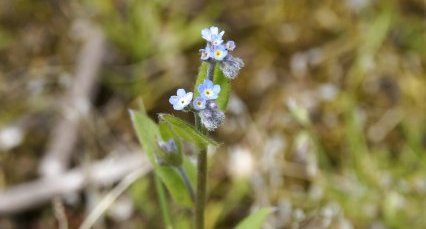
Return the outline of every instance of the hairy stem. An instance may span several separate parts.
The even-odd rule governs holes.
[[[198,169],[197,178],[197,194],[195,210],[195,217],[196,219],[195,223],[196,229],[204,229],[204,211],[206,199],[206,189],[207,167],[207,151],[208,150],[204,149],[199,152],[198,157],[197,171]]]
[[[204,229],[204,212],[206,200],[207,173],[207,149],[205,148],[200,150],[197,157],[197,187],[195,207],[195,229]],[[215,61],[210,61],[207,71],[207,79],[213,80],[214,69],[216,64]],[[202,132],[206,133],[205,127],[204,129],[197,114],[195,114],[195,125],[197,129]]]
[[[215,68],[216,61],[212,60],[207,63],[209,63],[207,71],[207,79],[211,80],[212,81],[213,81],[213,77]]]

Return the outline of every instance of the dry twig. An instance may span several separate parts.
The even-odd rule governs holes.
[[[151,166],[146,157],[141,152],[123,155],[118,158],[108,158],[98,162],[93,163],[88,169],[87,173],[84,168],[79,168],[73,169],[66,173],[54,177],[44,178],[31,182],[19,185],[0,193],[0,215],[10,214],[22,211],[39,206],[49,201],[54,197],[77,191],[83,188],[89,181],[96,186],[106,186],[118,181],[129,174],[139,169],[142,169],[142,174],[146,174],[151,170]]]

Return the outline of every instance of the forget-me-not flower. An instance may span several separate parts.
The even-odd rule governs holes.
[[[223,31],[222,30],[219,34],[219,30],[218,27],[211,26],[213,27],[203,29],[201,32],[202,38],[203,38],[209,42],[214,45],[219,45],[223,43],[222,37],[225,32]]]
[[[206,108],[206,99],[201,96],[200,96],[196,98],[195,98],[193,102],[193,106],[195,110],[201,110]]]
[[[213,58],[218,61],[222,61],[228,54],[228,50],[226,49],[224,45],[216,45],[218,46],[214,46],[209,49],[210,54],[209,55]]]
[[[176,96],[172,96],[169,98],[169,102],[172,104],[174,109],[177,110],[182,110],[187,106],[189,105],[192,99],[193,95],[193,93],[191,92],[185,93],[187,92],[183,89],[179,89],[177,90],[177,94]]]
[[[217,99],[221,89],[220,86],[221,85],[214,85],[212,81],[208,79],[205,79],[203,83],[198,86],[198,90],[200,94],[204,99],[209,100]]]

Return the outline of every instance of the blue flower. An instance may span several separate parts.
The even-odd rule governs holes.
[[[233,51],[234,50],[236,46],[234,41],[230,40],[231,41],[227,41],[225,45],[226,49],[230,51]]]
[[[213,27],[203,29],[201,32],[202,38],[203,38],[209,42],[214,45],[219,45],[223,43],[222,37],[225,32],[223,31],[222,30],[219,34],[219,30],[218,27],[215,27],[211,26]]]
[[[206,99],[201,96],[200,96],[196,98],[195,98],[193,102],[193,105],[194,109],[198,110],[202,110],[206,108]]]
[[[228,54],[228,50],[226,49],[224,45],[216,45],[218,46],[214,46],[210,49],[208,50],[210,51],[209,54],[211,57],[218,61],[222,61]]]
[[[183,89],[179,89],[177,90],[177,94],[176,96],[172,96],[169,98],[169,102],[172,104],[174,109],[177,110],[182,110],[187,106],[189,105],[192,99],[193,95],[193,93],[191,92],[185,93],[187,92]]]
[[[203,81],[203,83],[198,86],[198,90],[200,94],[204,99],[209,100],[217,99],[221,89],[219,85],[214,85],[213,82],[207,79]]]

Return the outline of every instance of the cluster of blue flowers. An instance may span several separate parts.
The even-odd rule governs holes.
[[[194,99],[192,103],[192,108],[198,111],[202,110],[206,108],[206,104],[208,100],[214,100],[218,98],[221,89],[219,85],[214,85],[212,81],[207,78],[203,83],[198,86],[198,91],[201,95]],[[189,106],[192,100],[193,96],[193,92],[187,92],[183,89],[178,89],[176,95],[170,97],[169,100],[175,110],[183,110]]]
[[[215,101],[219,96],[221,90],[220,85],[214,84],[210,79],[205,79],[203,83],[199,85],[197,89],[200,95],[192,100],[194,94],[191,92],[187,92],[183,89],[178,89],[176,95],[170,97],[169,100],[175,110],[184,110],[198,112],[198,114],[201,119],[201,123],[209,130],[214,130],[223,122],[224,118],[224,113],[218,109]],[[192,101],[192,106],[190,105]]]
[[[206,28],[201,31],[202,37],[207,41],[207,45],[204,49],[200,49],[201,56],[201,60],[206,61],[210,61],[212,60],[220,62],[220,67],[226,77],[230,79],[235,79],[238,74],[240,69],[244,66],[244,62],[239,58],[232,56],[229,52],[235,50],[236,46],[235,42],[231,40],[223,44],[223,40],[222,38],[225,32],[223,31],[219,32],[219,29],[216,27],[209,27],[211,28]]]
[[[220,85],[216,85],[209,79],[207,79],[199,85],[197,89],[200,95],[193,100],[193,92],[187,92],[183,89],[178,89],[176,95],[170,97],[169,101],[175,110],[187,110],[197,112],[204,127],[210,131],[216,129],[223,121],[225,116],[223,112],[219,110],[215,101],[219,96],[221,90]],[[218,27],[210,27],[202,30],[201,33],[202,37],[208,42],[204,49],[200,49],[201,56],[201,60],[213,63],[219,62],[220,68],[226,77],[230,79],[235,79],[239,72],[239,71],[244,65],[243,61],[239,58],[233,57],[229,52],[234,50],[236,46],[234,41],[228,41],[224,44],[222,38],[225,32],[223,31],[219,32]]]

